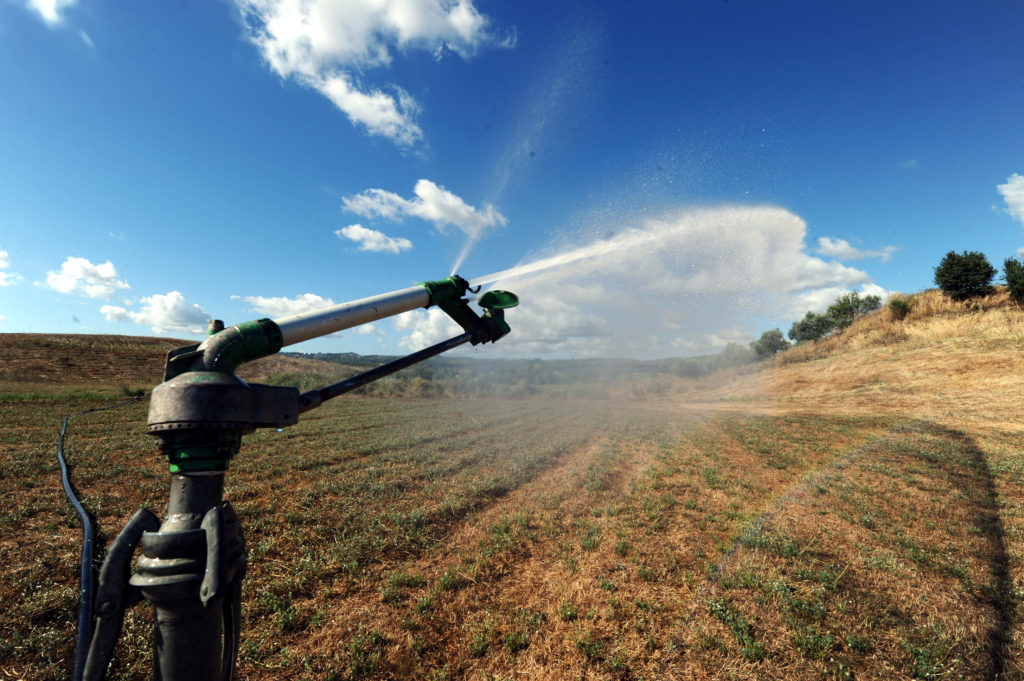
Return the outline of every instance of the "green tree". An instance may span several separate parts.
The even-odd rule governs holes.
[[[1024,302],[1024,264],[1019,259],[1013,258],[1007,258],[1004,263],[1004,273],[1007,284],[1007,287],[1010,297],[1019,304]]]
[[[940,264],[934,271],[934,280],[944,294],[956,300],[966,300],[970,298],[988,295],[993,292],[992,280],[997,272],[982,253],[965,251],[960,254],[950,251],[944,257]]]
[[[803,319],[794,323],[788,333],[788,337],[792,340],[797,343],[816,340],[825,336],[833,330],[834,326],[834,322],[826,315],[821,315],[808,311]]]
[[[881,297],[870,295],[862,298],[854,291],[838,298],[828,309],[826,315],[832,322],[835,329],[842,330],[849,326],[858,318],[881,307]]]
[[[778,328],[763,332],[760,339],[750,342],[750,348],[759,360],[769,359],[789,347],[789,343],[783,336],[782,332]]]

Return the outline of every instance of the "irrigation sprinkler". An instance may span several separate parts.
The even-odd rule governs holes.
[[[240,451],[242,437],[258,428],[282,428],[297,423],[299,415],[337,396],[460,345],[494,342],[510,332],[502,311],[519,303],[515,295],[504,291],[488,291],[476,301],[483,311],[479,316],[468,304],[466,292],[476,293],[465,279],[456,276],[312,312],[275,320],[261,319],[225,328],[223,322],[212,321],[205,341],[168,352],[163,382],[152,391],[146,431],[159,439],[159,450],[168,460],[171,478],[167,512],[162,522],[150,510],[139,510],[114,540],[101,568],[94,608],[96,614],[82,673],[75,676],[91,681],[104,680],[128,607],[145,599],[155,606],[154,678],[164,681],[230,681],[233,677],[240,635],[242,582],[246,574],[247,554],[239,517],[223,497],[224,479],[231,458]],[[296,388],[245,383],[234,374],[240,364],[276,353],[283,347],[422,307],[438,306],[463,328],[463,334],[325,388],[300,394]],[[133,554],[142,545],[135,572],[129,576]]]

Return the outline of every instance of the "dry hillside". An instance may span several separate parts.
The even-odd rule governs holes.
[[[935,289],[908,297],[913,308],[904,321],[896,321],[886,307],[858,321],[843,332],[828,338],[794,347],[774,359],[770,366],[697,381],[687,388],[694,401],[711,401],[741,409],[755,408],[770,411],[808,411],[839,414],[886,414],[929,419],[954,427],[1024,429],[1018,406],[1024,397],[1024,311],[1002,290],[986,298],[966,303],[953,302]]]
[[[0,363],[0,393],[67,391],[76,388],[86,391],[101,391],[109,387],[146,390],[161,382],[167,351],[195,342],[178,339],[109,335],[0,333],[0,351],[4,359]],[[266,381],[269,375],[293,372],[319,372],[331,377],[339,372],[339,365],[308,359],[299,359],[278,355],[265,358],[242,366],[238,374],[243,378],[255,382]]]

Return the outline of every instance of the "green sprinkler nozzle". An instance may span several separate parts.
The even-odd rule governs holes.
[[[458,275],[453,275],[446,279],[421,283],[430,294],[430,305],[437,305],[467,332],[472,335],[471,343],[475,345],[486,342],[494,342],[510,332],[510,328],[504,320],[503,310],[518,305],[518,299],[514,294],[504,291],[490,291],[484,294],[478,302],[484,310],[483,316],[478,316],[469,306],[467,300],[463,297],[467,291],[475,293],[466,280]]]

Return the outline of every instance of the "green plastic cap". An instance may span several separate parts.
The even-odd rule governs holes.
[[[496,309],[500,310],[512,308],[517,306],[519,302],[518,297],[514,293],[503,290],[492,290],[487,292],[479,299],[478,304],[482,307],[488,309]]]

